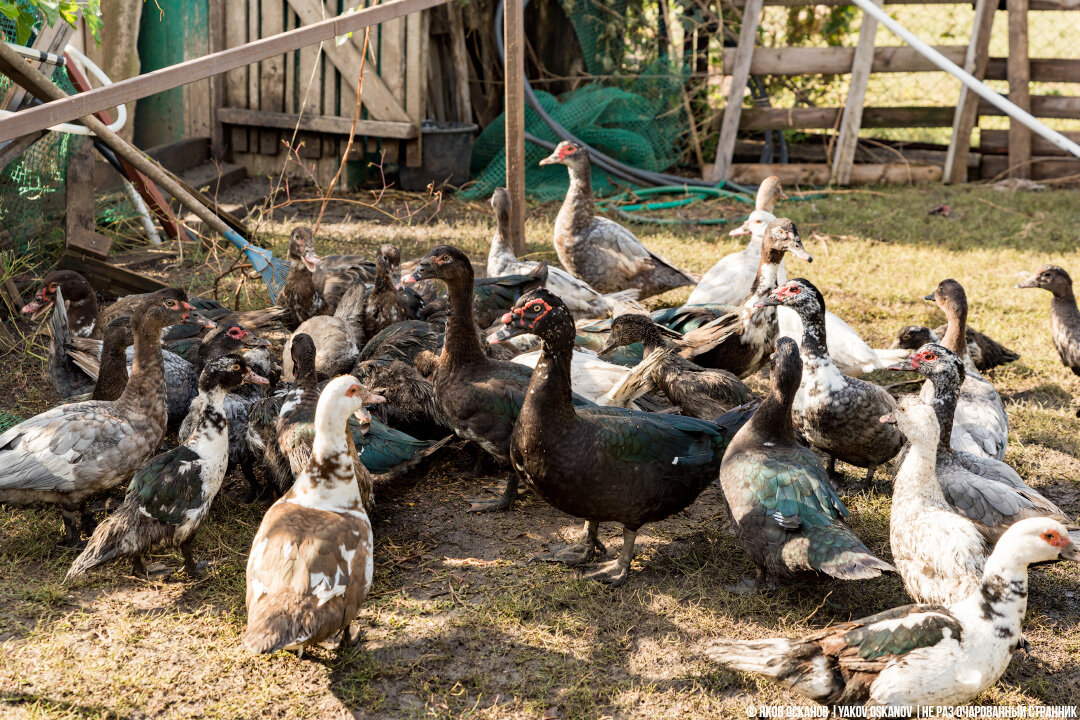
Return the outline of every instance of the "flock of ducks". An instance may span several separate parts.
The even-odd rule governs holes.
[[[509,197],[501,189],[491,198],[497,225],[483,279],[463,251],[445,244],[404,265],[396,246],[382,245],[374,258],[317,255],[310,228],[295,228],[289,246],[290,273],[277,307],[242,314],[174,288],[125,298],[103,309],[84,277],[63,270],[47,276],[26,314],[51,308],[50,379],[67,402],[0,433],[0,503],[59,505],[65,529],[63,543],[80,549],[66,579],[125,557],[144,576],[143,555],[164,544],[179,547],[188,576],[204,573],[191,544],[231,466],[242,470],[254,497],[273,496],[248,555],[244,645],[256,654],[356,639],[349,628],[372,584],[374,535],[370,515],[382,483],[418,470],[456,439],[473,443],[510,473],[500,496],[475,501],[472,510],[509,510],[519,495],[519,482],[558,509],[585,522],[580,541],[544,555],[617,587],[628,579],[638,530],[687,508],[713,481],[721,487],[739,542],[758,571],[743,587],[816,576],[857,582],[895,571],[916,603],[824,629],[801,639],[715,640],[706,654],[720,664],[765,675],[823,704],[960,704],[997,681],[1022,639],[1029,564],[1063,559],[1080,561],[1080,529],[1003,461],[1009,428],[1001,398],[980,373],[1017,355],[967,326],[967,295],[956,280],[943,280],[929,296],[948,320],[941,329],[904,327],[893,349],[873,349],[827,308],[823,293],[806,279],[786,279],[785,255],[811,263],[795,224],[772,213],[784,193],[775,177],[762,184],[755,211],[733,234],[750,236],[746,249],[723,258],[700,279],[650,251],[625,227],[594,215],[587,150],[565,141],[543,162],[567,165],[572,183],[555,223],[554,244],[563,268],[521,262],[508,243]],[[866,484],[892,460],[891,564],[875,556],[845,522],[848,512],[832,484],[837,460],[865,469]],[[1080,319],[1067,272],[1049,265],[1023,285],[1052,292],[1052,336],[1063,362],[1080,375]],[[858,375],[884,368],[925,376],[922,392],[900,399]],[[641,298],[697,283],[687,306],[646,313]],[[98,525],[87,502],[126,482],[125,500]],[[614,521],[624,529],[621,551],[609,562],[597,528]],[[281,357],[258,334],[281,323],[291,330]],[[742,381],[767,368],[770,391],[759,398]]]

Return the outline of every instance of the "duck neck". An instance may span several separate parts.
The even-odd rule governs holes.
[[[897,470],[894,482],[894,498],[904,494],[913,495],[940,505],[945,505],[944,495],[936,476],[936,460],[939,438],[919,435],[910,438],[911,444],[902,464]]]
[[[578,164],[567,165],[570,181],[570,185],[559,215],[568,214],[572,222],[572,231],[577,232],[583,230],[591,222],[594,215],[594,198],[591,186],[591,165],[587,162]]]
[[[371,297],[378,295],[396,292],[391,276],[389,263],[379,257],[377,261],[376,275],[373,289],[370,296]]]
[[[98,377],[92,396],[93,400],[115,400],[121,395],[128,381],[128,375],[126,359],[126,346],[115,337],[107,334],[102,346]]]
[[[440,364],[451,366],[465,366],[482,363],[486,360],[475,326],[473,306],[473,276],[469,272],[465,277],[453,279],[447,282],[451,311],[447,321],[444,344]]]
[[[1015,554],[999,544],[985,563],[982,579],[976,592],[963,602],[973,606],[976,616],[984,623],[993,626],[995,637],[1010,645],[1020,637],[1022,623],[1026,613],[1028,589],[1028,569],[1026,564],[1015,560]]]
[[[69,326],[73,335],[80,337],[92,337],[96,328],[98,312],[98,305],[96,295],[91,290],[67,302],[67,310],[69,321]],[[104,332],[104,327],[99,329]]]
[[[315,433],[311,458],[305,472],[299,476],[291,493],[302,497],[317,498],[324,504],[329,504],[336,508],[362,507],[362,500],[355,476],[355,468],[347,434],[348,416],[344,417],[338,412],[321,412],[317,410],[315,418]]]
[[[509,213],[501,210],[496,210],[496,230],[493,236],[489,253],[489,260],[504,256],[508,256],[517,260],[514,250],[509,241],[510,234],[509,219]]]
[[[742,305],[740,316],[744,329],[748,330],[756,317],[763,315],[767,318],[774,318],[776,313],[775,307],[755,308],[756,304],[767,296],[778,285],[779,258],[783,258],[780,252],[779,257],[773,258],[775,254],[763,248],[754,282],[751,288],[751,293]]]
[[[1080,310],[1078,310],[1072,286],[1069,284],[1062,287],[1055,287],[1052,291],[1052,295],[1051,312],[1053,316],[1067,318],[1071,319],[1080,316]]]
[[[163,360],[159,337],[163,325],[159,323],[146,322],[140,327],[134,328],[134,348],[132,369],[125,388],[117,402],[125,406],[140,406],[149,401],[160,404],[161,409],[165,407],[165,389]]]
[[[222,439],[223,443],[227,443],[226,436],[227,421],[224,411],[224,404],[227,391],[218,385],[208,388],[200,388],[198,396],[193,406],[199,408],[197,422],[191,436],[184,443],[192,447],[201,455],[200,448],[217,439]]]
[[[966,302],[958,301],[947,307],[946,312],[948,322],[946,332],[941,344],[950,350],[963,360],[966,360],[968,353],[966,334],[967,308]]]
[[[643,345],[645,355],[649,355],[654,350],[658,348],[668,348],[672,343],[666,338],[655,324],[649,323],[650,324],[642,328],[642,334],[641,341]]]
[[[778,387],[773,386],[749,422],[759,438],[795,442],[795,437],[792,418],[792,407],[794,399],[794,392],[789,396],[785,396]]]
[[[571,370],[573,350],[573,327],[570,323],[568,329],[562,328],[556,336],[543,338],[540,357],[533,371],[521,413],[522,422],[545,429],[558,429],[564,432],[576,419],[572,398]]]
[[[954,415],[959,393],[959,388],[952,378],[942,372],[930,377],[934,392],[932,402],[940,429],[938,447],[938,455],[951,451],[951,433]]]
[[[822,359],[829,358],[826,335],[826,325],[824,319],[824,308],[817,304],[814,308],[800,309],[799,313],[803,328],[801,351],[804,356],[816,359]]]

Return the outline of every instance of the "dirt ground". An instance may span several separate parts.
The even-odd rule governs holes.
[[[897,577],[849,584],[822,580],[746,596],[730,590],[752,566],[732,536],[719,490],[711,487],[685,513],[642,529],[630,582],[617,590],[583,579],[580,571],[529,560],[580,531],[580,523],[529,495],[511,513],[478,516],[467,512],[469,498],[496,491],[505,477],[493,467],[477,478],[470,455],[461,452],[377,499],[375,585],[358,618],[365,641],[343,655],[329,650],[251,658],[238,643],[244,620],[244,569],[251,540],[267,503],[245,504],[242,478],[228,480],[195,542],[199,556],[213,562],[206,580],[147,581],[129,576],[126,565],[107,566],[69,587],[60,584],[74,553],[54,547],[62,528],[57,510],[0,507],[0,716],[27,718],[257,717],[470,718],[745,718],[747,705],[803,704],[799,698],[763,680],[718,668],[702,659],[701,648],[711,637],[793,635],[909,602]],[[1006,402],[1012,424],[1007,460],[1029,482],[1075,517],[1080,511],[1080,421],[1075,417],[1080,380],[1060,365],[1049,339],[1049,294],[1012,289],[1022,274],[1050,261],[1079,270],[1075,189],[1016,194],[989,189],[932,187],[835,194],[780,206],[796,222],[815,263],[788,260],[789,277],[806,276],[823,289],[828,305],[876,346],[887,346],[900,325],[941,323],[937,309],[921,299],[942,277],[957,277],[969,291],[971,324],[1021,353],[1020,361],[989,374]],[[1033,571],[1026,631],[1033,653],[1015,657],[1006,675],[975,704],[1061,705],[1077,703],[1080,684],[1080,568],[1060,564]],[[407,259],[439,242],[458,244],[479,261],[485,256],[492,227],[486,205],[388,194],[372,209],[367,193],[353,193],[327,207],[319,252],[366,252],[383,242],[396,242]],[[56,402],[44,371],[45,346],[23,319],[15,327],[33,341],[0,359],[0,410],[25,418]],[[634,232],[673,262],[700,272],[740,244],[718,227],[635,224]],[[318,214],[311,190],[291,188],[292,203],[261,214],[254,211],[265,196],[266,179],[227,193],[222,202],[248,217],[280,257],[290,228]],[[875,553],[888,560],[888,487],[858,490],[855,468],[847,468],[842,494],[852,514],[852,527]],[[187,247],[183,266],[162,271],[202,293],[233,257]],[[549,239],[556,207],[529,208],[529,258],[556,261]],[[238,288],[234,273],[220,287],[245,308],[266,301],[256,282]],[[686,215],[735,218],[746,212],[743,206],[702,202]],[[677,305],[689,291],[677,290],[650,301],[651,306]],[[620,546],[617,526],[600,530],[610,550]],[[150,559],[179,566],[179,553],[166,552]],[[881,372],[872,379],[889,384],[899,377]],[[946,203],[950,216],[927,214]]]

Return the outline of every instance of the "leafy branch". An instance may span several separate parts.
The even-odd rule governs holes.
[[[39,18],[44,18],[45,23],[50,27],[61,19],[75,28],[81,10],[87,27],[96,41],[100,43],[101,17],[100,0],[0,0],[0,14],[13,21],[16,27],[15,42],[21,45],[26,45]]]

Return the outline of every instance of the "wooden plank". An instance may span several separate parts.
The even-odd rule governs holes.
[[[74,249],[100,257],[107,257],[112,245],[112,239],[96,232],[96,207],[94,197],[92,144],[84,140],[80,147],[72,156],[68,164],[66,188],[66,205],[65,226],[67,248]]]
[[[298,12],[305,23],[303,27],[241,46],[187,61],[96,89],[91,92],[51,101],[0,120],[0,142],[86,116],[163,91],[191,83],[297,49],[384,22],[389,19],[432,7],[448,0],[390,0],[350,14],[309,23],[302,13]],[[380,117],[375,119],[408,121],[403,108],[397,117]],[[381,80],[375,80],[371,86],[380,86],[386,92]],[[338,52],[338,60],[344,56]]]
[[[981,129],[980,134],[980,151],[984,153],[997,154],[1008,154],[1008,132],[1004,130]],[[1052,144],[1049,140],[1037,135],[1032,135],[1032,156],[1071,156],[1065,151]],[[1062,135],[1074,142],[1080,143],[1080,131],[1062,131]]]
[[[406,101],[405,64],[405,50],[406,22],[404,18],[398,18],[381,25],[379,30],[378,71],[390,91],[403,108]]]
[[[945,182],[960,183],[966,181],[968,168],[967,157],[970,151],[971,134],[976,124],[979,105],[979,97],[962,85],[953,121],[953,129],[944,170]],[[977,78],[982,80],[986,73],[993,20],[997,6],[997,0],[976,0],[976,4],[972,35],[964,59],[963,68]]]
[[[1007,65],[1010,101],[1024,110],[1031,111],[1030,82],[1030,70],[1028,62],[1028,0],[1007,0],[1008,20],[1009,50]],[[1010,119],[1009,130],[1009,147],[1010,177],[1027,178],[1031,177],[1031,131],[1015,119]]]
[[[260,73],[260,97],[259,110],[279,113],[284,111],[284,95],[285,65],[284,54],[265,59],[261,64]],[[285,29],[285,9],[280,0],[262,0],[261,12],[260,37],[267,37],[282,33]],[[281,149],[281,133],[275,130],[265,130],[260,132],[260,141],[259,150],[262,155],[278,155]]]
[[[68,252],[60,257],[58,268],[73,270],[81,274],[99,291],[120,295],[133,293],[154,292],[169,286],[166,283],[114,265],[92,256],[76,254]]]
[[[1080,96],[1030,96],[1030,114],[1040,118],[1050,118],[1073,119],[1080,117]],[[979,115],[986,115],[1003,116],[1004,112],[987,102],[981,101],[979,107]]]
[[[1080,83],[1080,59],[1054,58],[1029,58],[1030,78],[1032,82],[1057,82]],[[986,79],[999,80],[1007,80],[1007,58],[990,58],[985,75]]]
[[[63,19],[59,19],[52,27],[44,27],[29,47],[45,52],[61,55],[65,50],[69,40],[74,31]],[[13,83],[9,88],[0,106],[9,110],[18,110],[27,99],[27,93],[23,88]],[[47,77],[51,77],[55,71],[56,65],[28,59],[26,61],[36,67]]]
[[[855,164],[871,164],[891,162],[898,162],[901,156],[904,162],[915,164],[927,164],[944,165],[947,152],[944,145],[939,149],[932,149],[925,147],[912,147],[907,144],[884,141],[881,145],[860,144],[856,147]],[[822,134],[804,139],[798,143],[788,145],[788,154],[789,162],[798,163],[828,163],[832,144],[830,136]],[[734,154],[735,162],[747,163],[756,161],[760,158],[764,143],[760,140],[741,139],[736,145]],[[971,152],[967,164],[974,177],[979,175],[982,155],[978,152]]]
[[[216,75],[210,78],[210,99],[211,157],[220,160],[224,160],[226,155],[226,142],[223,125],[217,120],[216,113],[217,109],[225,105],[225,96],[226,76]],[[210,0],[209,7],[210,52],[217,52],[226,48],[226,5],[225,0]]]
[[[389,90],[377,73],[374,64],[366,64],[364,72],[364,103],[373,119],[408,122],[408,115]],[[363,33],[355,33],[353,38],[339,46],[334,42],[326,42],[323,47],[324,53],[354,88],[360,72],[361,49],[357,42],[362,43]],[[295,10],[302,22],[308,25],[318,25],[323,17],[331,18],[335,14],[320,0],[288,0],[289,5]],[[417,3],[416,7],[410,9],[409,14],[446,1],[442,0],[392,0],[386,4],[374,6],[349,15],[344,15],[333,20],[342,23],[365,13],[371,13],[398,3],[406,2]],[[343,102],[342,112],[350,115],[355,101],[355,96],[346,109]],[[379,22],[404,15],[409,13],[393,13]]]
[[[450,80],[449,73],[443,68],[443,52],[441,47],[442,43],[437,41],[435,51],[428,56],[427,68],[428,106],[428,117],[437,121],[443,122],[449,119],[448,113],[456,112],[456,107],[444,91],[446,82]],[[449,103],[450,109],[446,108]]]
[[[787,129],[831,129],[837,127],[841,108],[748,108],[743,111],[740,126],[744,130]],[[884,108],[867,107],[863,110],[862,128],[908,127],[951,127],[954,107],[918,107]]]
[[[320,48],[320,60],[322,67],[322,99],[324,116],[341,116],[346,109],[341,102],[340,93],[340,74],[326,54],[325,50],[326,42]],[[321,154],[325,157],[336,157],[338,153],[339,138],[323,135],[321,143]],[[349,104],[348,109],[350,113],[353,106]]]
[[[456,110],[451,118],[459,122],[472,122],[472,108],[471,93],[469,83],[470,75],[469,62],[462,9],[458,3],[450,3],[445,6],[448,16],[449,41],[452,69],[452,80],[454,87],[454,95],[456,102]]]
[[[856,51],[855,47],[759,47],[754,49],[750,67],[750,75],[774,75],[781,76],[815,74],[846,74],[851,71]],[[874,48],[871,71],[877,73],[940,71],[940,69],[912,48],[905,46],[887,46]],[[960,45],[941,45],[934,48],[957,64],[962,64],[966,48]],[[736,48],[725,48],[723,52],[724,68],[733,67]]]
[[[874,58],[874,43],[878,20],[864,12],[862,18],[859,38],[852,63],[849,89],[840,125],[840,129],[833,163],[832,182],[841,185],[848,185],[858,139],[866,91]],[[875,0],[875,4],[880,7],[883,0]]]
[[[348,135],[352,124],[351,118],[306,114],[302,116],[286,113],[274,113],[236,108],[220,108],[219,117],[224,124],[260,128],[286,129],[290,130],[298,125],[302,131],[340,135]],[[360,120],[357,123],[357,135],[368,135],[387,138],[408,139],[416,137],[417,131],[413,124],[382,121]]]
[[[317,44],[300,48],[298,52],[297,77],[297,113],[317,116],[322,114],[321,100],[322,86],[322,75],[320,61],[320,49]],[[299,155],[304,158],[318,158],[322,156],[321,138],[317,134],[302,132],[297,137]]]
[[[261,86],[260,79],[263,63],[259,62],[251,68],[248,77],[248,101],[246,107],[258,110],[261,106]],[[247,43],[257,41],[260,36],[260,0],[247,0],[248,11],[247,26]],[[248,130],[248,152],[259,153],[261,149],[261,132],[256,130]]]
[[[733,152],[740,124],[743,98],[746,89],[758,26],[760,21],[763,0],[747,0],[743,14],[742,25],[733,64],[723,69],[731,75],[731,87],[727,103],[724,109],[716,155],[716,161],[712,168],[712,174],[704,177],[709,182],[714,183],[727,179]]]
[[[505,128],[506,184],[511,201],[510,216],[511,245],[519,257],[525,250],[524,218],[525,214],[525,134],[524,65],[525,42],[524,29],[524,8],[522,0],[506,0],[504,7],[504,44],[505,98],[504,102]]]
[[[246,3],[234,1],[225,3],[225,43],[228,48],[238,47],[248,41],[247,30],[248,13]],[[225,73],[225,98],[224,103],[236,107],[249,107],[248,82],[249,67],[243,66]],[[231,152],[242,153],[248,151],[248,132],[247,128],[233,127],[227,135]]]
[[[1074,181],[1080,179],[1080,158],[1068,157],[1044,157],[1034,156],[1029,166],[1032,180],[1041,181],[1068,178]],[[1004,178],[1012,165],[1006,155],[984,155],[982,164],[981,179],[986,180],[994,180]]]
[[[423,50],[426,36],[422,14],[413,14],[406,17],[405,111],[418,130],[425,116],[426,84],[427,68]],[[405,166],[410,167],[419,167],[422,163],[422,133],[418,132],[415,138],[405,144]]]
[[[822,186],[828,183],[831,171],[828,164],[751,164],[731,164],[730,178],[737,183],[752,185],[760,184],[767,176],[776,175],[786,187],[802,185]],[[903,163],[854,164],[849,180],[851,185],[876,184],[902,184],[939,182],[943,174],[939,165],[919,165]]]

